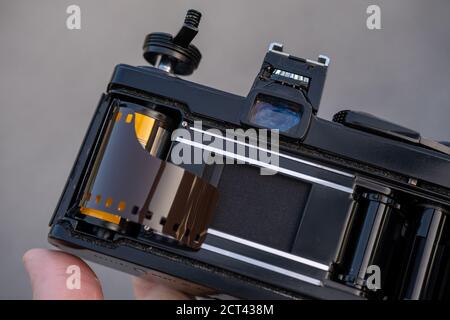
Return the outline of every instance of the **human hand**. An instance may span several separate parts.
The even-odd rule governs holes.
[[[30,278],[33,295],[33,299],[42,300],[70,300],[74,299],[93,300],[99,300],[103,299],[103,294],[100,282],[95,274],[89,266],[79,258],[64,252],[54,250],[40,249],[31,249],[24,254],[23,261]],[[151,300],[174,300],[189,299],[184,294],[159,284],[139,278],[133,278],[134,295],[136,299]],[[69,275],[65,272],[70,265],[77,265],[80,269],[81,275],[80,279],[81,283],[80,289],[71,289],[67,288],[66,282]]]

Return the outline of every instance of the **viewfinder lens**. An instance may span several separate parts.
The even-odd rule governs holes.
[[[256,125],[270,129],[278,129],[283,132],[285,132],[295,127],[300,123],[302,116],[300,105],[281,99],[263,95],[257,97],[250,113],[250,121]]]

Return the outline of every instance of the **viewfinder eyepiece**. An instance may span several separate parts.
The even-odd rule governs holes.
[[[250,121],[258,126],[270,129],[277,129],[283,132],[286,132],[295,127],[301,122],[302,116],[301,108],[298,104],[281,99],[264,95],[259,95],[256,99],[254,104],[250,112]]]

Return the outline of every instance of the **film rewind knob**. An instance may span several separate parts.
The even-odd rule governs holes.
[[[195,10],[191,9],[187,11],[183,25],[174,38],[171,34],[158,32],[148,34],[145,39],[143,47],[143,57],[153,66],[172,74],[179,75],[190,75],[199,65],[201,58],[201,53],[191,42],[198,32],[198,28],[201,17],[201,13]]]

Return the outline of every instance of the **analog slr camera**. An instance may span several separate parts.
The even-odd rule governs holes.
[[[50,224],[49,241],[56,246],[86,259],[142,277],[151,278],[194,296],[217,298],[276,299],[450,299],[450,144],[426,139],[417,132],[366,113],[350,110],[339,111],[330,122],[317,116],[329,62],[327,57],[321,56],[315,61],[284,53],[282,44],[273,43],[266,54],[249,94],[243,97],[191,82],[179,77],[191,74],[201,61],[200,51],[191,42],[197,34],[201,13],[189,9],[182,27],[175,36],[165,33],[151,33],[144,39],[144,57],[152,66],[117,65],[105,92],[101,97]]]

